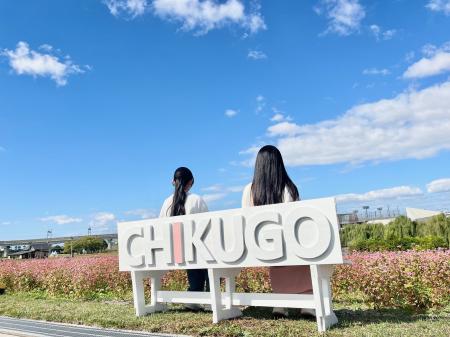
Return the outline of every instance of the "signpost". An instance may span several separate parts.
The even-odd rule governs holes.
[[[138,316],[153,312],[165,310],[165,303],[188,303],[211,304],[213,315],[213,322],[240,316],[242,311],[237,307],[246,305],[276,307],[309,308],[315,309],[319,331],[324,331],[330,326],[336,323],[337,319],[331,308],[331,296],[330,279],[334,265],[343,263],[334,198],[320,199],[195,214],[165,218],[118,223],[119,262],[121,271],[131,271],[135,309]],[[289,265],[310,265],[314,294],[287,294],[235,293],[235,278],[243,267],[282,266]],[[160,291],[161,277],[169,270],[208,268],[210,283],[210,292]],[[151,299],[149,304],[145,303],[143,282],[147,277],[151,281]],[[220,290],[220,278],[225,278],[226,289],[222,294]]]

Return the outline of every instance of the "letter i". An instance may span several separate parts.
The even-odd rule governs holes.
[[[180,264],[185,262],[184,258],[183,235],[183,225],[181,222],[177,222],[172,224],[173,246],[173,251],[175,259],[175,263],[176,263]]]

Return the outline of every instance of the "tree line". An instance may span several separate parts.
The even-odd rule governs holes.
[[[412,221],[405,216],[400,216],[386,225],[374,223],[375,224],[348,224],[343,227],[340,234],[342,246],[350,248],[352,250],[365,250],[369,251],[388,250],[405,250],[414,248],[419,249],[450,248],[450,218],[447,218],[444,214],[440,214],[422,222]]]

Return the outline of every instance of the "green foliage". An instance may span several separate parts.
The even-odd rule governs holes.
[[[359,241],[366,240],[371,238],[378,239],[383,239],[384,235],[384,224],[367,224],[351,224],[344,226],[341,230],[341,235],[340,233],[341,241],[343,246],[348,246],[349,243],[353,241]]]
[[[384,232],[384,238],[388,240],[393,240],[405,238],[410,237],[414,237],[416,232],[416,224],[409,219],[405,216],[398,216],[395,220],[391,222],[385,227]]]
[[[385,251],[408,250],[412,249],[417,250],[430,250],[434,249],[448,247],[444,239],[440,237],[434,236],[427,236],[425,237],[410,237],[386,239],[376,239],[372,238],[365,240],[360,240],[351,242],[348,246],[350,250],[365,251],[375,252],[376,251]]]
[[[21,293],[0,296],[0,315],[14,317],[57,322],[88,325],[96,327],[135,330],[137,335],[143,332],[172,336],[176,334],[195,336],[238,337],[298,337],[302,336],[317,337],[359,337],[363,336],[378,337],[403,337],[407,336],[434,337],[450,337],[450,326],[448,322],[450,307],[417,313],[402,309],[390,309],[374,310],[354,297],[344,301],[333,301],[333,308],[339,320],[338,325],[330,329],[325,333],[318,333],[316,321],[299,316],[299,310],[290,310],[288,319],[273,319],[270,308],[247,307],[243,311],[243,317],[224,321],[219,324],[211,323],[211,312],[193,312],[184,310],[176,305],[169,306],[169,311],[136,317],[132,302],[128,302],[95,300],[91,301],[42,298]]]
[[[103,239],[96,237],[87,236],[73,241],[66,242],[64,246],[64,253],[69,254],[73,251],[75,253],[94,253],[102,251],[107,248],[107,244]]]
[[[442,238],[445,240],[447,247],[450,247],[450,218],[445,217],[444,213],[431,218],[429,221],[420,223],[417,224],[417,236],[437,236]]]
[[[438,247],[446,248],[450,247],[450,219],[441,214],[433,217],[427,221],[423,222],[414,222],[404,216],[397,217],[395,220],[386,225],[380,224],[352,224],[344,226],[341,230],[341,242],[343,246],[348,247],[352,250],[365,250],[369,251],[388,250],[406,250],[411,249],[422,250],[440,248]]]

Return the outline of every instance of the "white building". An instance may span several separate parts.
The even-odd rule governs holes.
[[[406,215],[410,220],[415,221],[425,221],[432,217],[438,215],[443,213],[439,211],[433,211],[415,208],[406,208]]]

